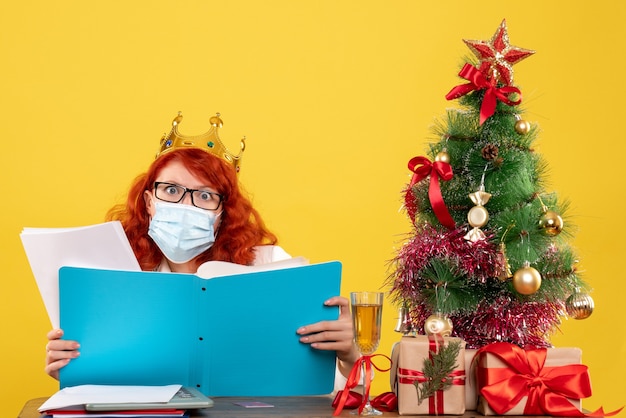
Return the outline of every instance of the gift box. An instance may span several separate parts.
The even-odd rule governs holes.
[[[392,387],[397,396],[398,404],[398,411],[400,415],[462,415],[465,411],[465,342],[458,338],[450,337],[416,335],[416,336],[403,336],[400,341],[394,345],[392,353],[392,371],[390,375]],[[429,396],[425,396],[427,387],[432,389],[437,387],[437,382],[433,382],[425,368],[425,360],[432,364],[433,360],[441,359],[442,351],[448,349],[447,353],[452,353],[450,343],[458,344],[458,352],[453,359],[452,369],[445,379],[449,384],[442,390],[436,390]]]
[[[582,351],[578,348],[522,349],[516,345],[505,343],[494,343],[480,349],[476,355],[476,376],[480,395],[478,402],[477,411],[485,415],[537,415],[560,416],[579,416],[581,409],[581,399],[591,395],[591,387],[587,367],[581,364]]]
[[[478,350],[476,349],[469,349],[465,348],[465,370],[466,374],[465,389],[465,410],[476,410],[477,408],[479,395],[478,390],[478,385],[476,375],[476,364],[474,360]]]

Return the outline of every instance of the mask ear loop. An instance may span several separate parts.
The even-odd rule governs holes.
[[[221,228],[222,223],[222,219],[220,219],[220,221],[217,226],[218,227],[214,228],[214,240],[217,241],[218,234]],[[224,213],[224,210],[222,206],[222,210],[218,213],[215,216],[214,225],[216,221],[217,223],[218,218],[221,217],[222,213]]]

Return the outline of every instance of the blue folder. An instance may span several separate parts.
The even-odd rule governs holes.
[[[300,343],[296,331],[300,326],[338,318],[338,307],[325,307],[323,301],[340,293],[341,263],[335,261],[278,270],[258,272],[206,279],[190,274],[120,271],[62,267],[59,272],[60,322],[66,339],[79,341],[81,355],[60,371],[60,387],[89,384],[124,385],[155,385],[178,384],[195,387],[207,396],[292,396],[328,394],[333,390],[335,367],[335,352],[314,350],[307,344]]]

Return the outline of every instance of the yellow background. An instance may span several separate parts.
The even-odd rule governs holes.
[[[0,371],[2,415],[15,416],[27,399],[52,394],[58,387],[43,371],[45,335],[50,326],[18,236],[23,227],[77,226],[101,222],[105,211],[122,197],[131,179],[150,164],[160,139],[178,110],[184,111],[183,133],[195,134],[206,130],[211,115],[219,110],[225,122],[221,137],[235,150],[242,135],[249,137],[241,178],[268,223],[291,255],[305,255],[315,262],[337,259],[344,263],[343,295],[355,290],[379,289],[388,273],[387,265],[411,226],[400,211],[402,189],[410,177],[405,163],[413,156],[424,155],[433,120],[453,104],[443,98],[450,88],[462,82],[456,75],[463,57],[470,53],[460,39],[490,39],[503,18],[507,19],[511,44],[538,52],[514,67],[516,84],[522,89],[527,119],[542,126],[537,149],[549,161],[549,188],[573,203],[566,222],[577,227],[575,241],[587,281],[594,287],[595,313],[586,321],[567,320],[553,341],[556,346],[577,346],[583,348],[583,362],[589,366],[595,394],[583,403],[586,408],[614,408],[626,404],[622,380],[626,374],[626,346],[624,260],[625,245],[623,165],[624,154],[623,55],[626,48],[625,3],[603,0],[591,2],[505,1],[305,1],[289,0],[241,1],[56,1],[25,0],[5,3],[0,19],[1,74],[0,93],[2,192],[1,204],[2,264]],[[386,305],[381,353],[388,353],[399,335],[393,332],[397,315],[393,306]],[[387,374],[378,373],[372,393],[387,390]]]

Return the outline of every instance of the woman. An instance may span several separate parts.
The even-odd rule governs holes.
[[[140,265],[143,270],[188,273],[194,273],[202,263],[213,260],[224,261],[247,265],[267,263],[290,257],[276,243],[278,238],[265,227],[260,216],[240,190],[236,172],[231,164],[207,151],[196,147],[176,149],[160,155],[153,163],[147,172],[136,179],[130,189],[126,204],[113,207],[107,215],[107,220],[120,220]],[[327,306],[339,306],[340,314],[337,320],[317,322],[297,329],[301,342],[320,350],[336,351],[338,371],[334,387],[341,389],[349,372],[359,355],[353,343],[352,323],[347,298],[336,296],[324,302]],[[63,330],[57,329],[49,331],[45,371],[58,380],[59,370],[79,355],[79,342],[62,339]]]

